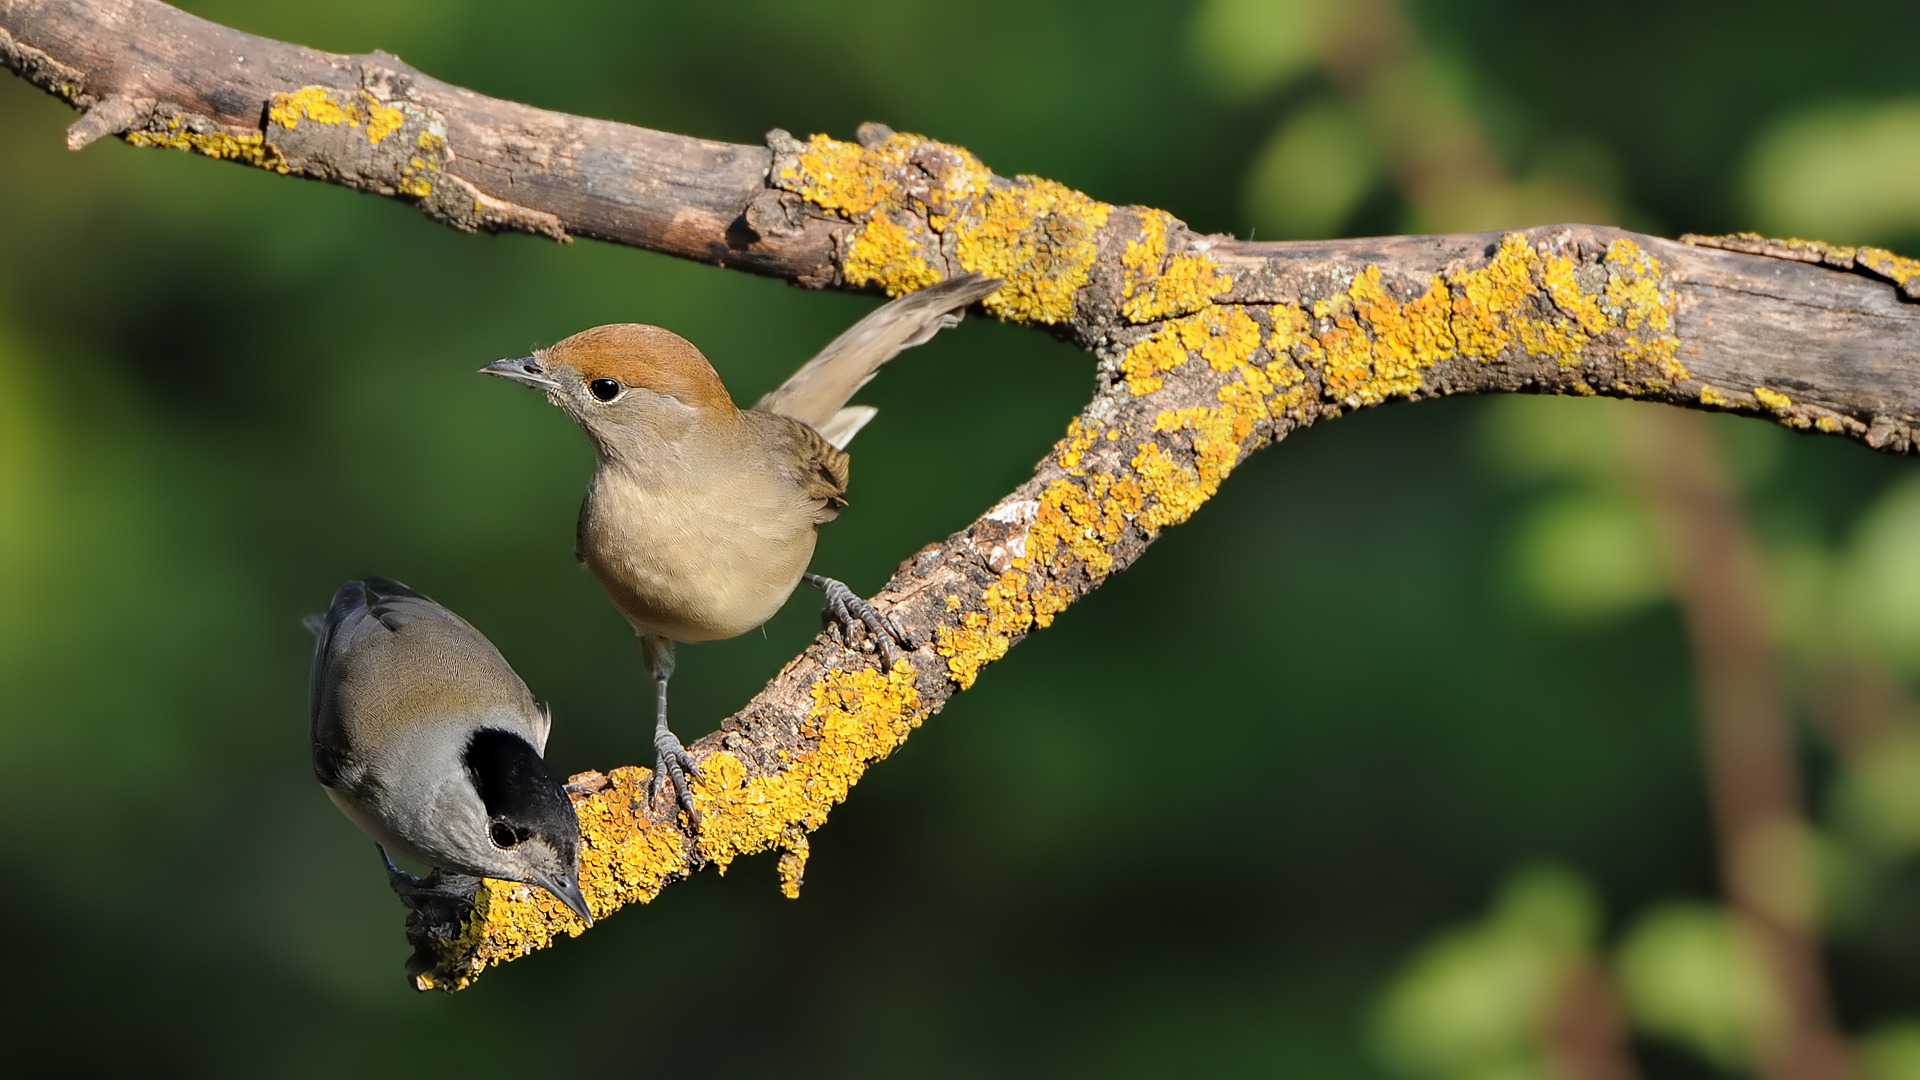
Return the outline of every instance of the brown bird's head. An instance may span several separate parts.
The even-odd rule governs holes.
[[[545,391],[551,403],[564,410],[603,447],[622,433],[682,425],[702,417],[729,417],[737,411],[728,392],[705,357],[690,342],[660,327],[640,324],[610,324],[582,331],[530,356],[497,361],[478,369],[483,373],[506,378]]]

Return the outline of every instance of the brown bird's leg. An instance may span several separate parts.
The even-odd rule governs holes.
[[[641,635],[641,648],[644,661],[655,682],[657,710],[654,743],[657,757],[649,797],[657,790],[660,775],[664,772],[672,783],[679,806],[686,811],[691,821],[696,821],[687,781],[689,775],[697,780],[700,776],[699,770],[679,739],[670,731],[667,718],[667,686],[674,667],[674,642],[670,639],[655,635]]]
[[[854,640],[853,627],[857,624],[864,626],[873,639],[882,657],[883,667],[890,670],[900,655],[895,643],[910,649],[916,647],[901,627],[891,618],[880,613],[843,583],[835,579],[809,572],[802,575],[802,581],[823,591],[827,605],[825,616],[838,625],[845,641],[851,646]]]

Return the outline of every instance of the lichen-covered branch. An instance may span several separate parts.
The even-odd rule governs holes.
[[[824,639],[792,662],[745,708],[692,748],[706,775],[693,794],[703,827],[692,835],[663,802],[644,806],[645,769],[580,776],[584,888],[596,916],[639,901],[696,869],[777,848],[782,888],[799,889],[810,832],[863,774],[1008,648],[1136,558],[1162,529],[1186,520],[1247,455],[1299,427],[1392,399],[1497,391],[1623,396],[1753,414],[1900,453],[1913,450],[1920,404],[1920,264],[1886,252],[1737,237],[1674,242],[1596,226],[1556,226],[1493,234],[1260,245],[1195,234],[1163,210],[1112,206],[1043,178],[999,178],[963,149],[869,125],[853,143],[772,133],[766,147],[729,146],[499,102],[429,79],[388,55],[335,56],[245,35],[147,0],[0,0],[0,60],[87,112],[69,134],[74,146],[108,133],[406,199],[452,226],[590,236],[801,282],[901,293],[965,269],[1005,279],[982,307],[1002,319],[1048,328],[1098,357],[1098,391],[1029,480],[965,529],[906,562],[878,598],[925,644],[890,670]],[[458,989],[484,969],[582,929],[572,915],[537,890],[488,882],[459,933],[426,941],[416,983]]]

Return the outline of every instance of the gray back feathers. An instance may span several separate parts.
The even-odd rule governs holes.
[[[308,621],[317,637],[310,692],[316,771],[324,783],[335,784],[366,750],[419,725],[484,716],[489,724],[518,732],[542,752],[551,722],[516,673],[488,640],[458,616],[419,593],[390,579],[371,576],[342,585],[325,615]]]

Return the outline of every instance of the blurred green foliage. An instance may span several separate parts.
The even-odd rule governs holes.
[[[1588,888],[1572,874],[1554,867],[1533,867],[1522,872],[1505,887],[1487,918],[1477,925],[1448,932],[1420,950],[1381,1004],[1376,1035],[1384,1057],[1405,1074],[1460,1080],[1549,1080],[1555,1073],[1539,1054],[1537,1031],[1550,1021],[1562,984],[1592,948],[1599,916]]]
[[[1781,1005],[1773,991],[1760,949],[1720,907],[1697,904],[1666,904],[1644,913],[1627,931],[1620,948],[1619,981],[1623,996],[1636,1020],[1647,1029],[1691,1046],[1723,1068],[1752,1067],[1755,1047],[1781,1025]]]
[[[560,415],[472,369],[600,321],[657,321],[700,343],[739,399],[750,401],[872,304],[607,246],[455,235],[392,203],[164,152],[60,148],[69,110],[14,80],[1,87],[0,446],[0,759],[9,1060],[32,1071],[316,1075],[469,1067],[853,1076],[1017,1074],[1376,1076],[1375,1002],[1393,1000],[1445,927],[1469,923],[1518,868],[1552,861],[1579,879],[1496,905],[1489,941],[1509,911],[1564,906],[1578,935],[1645,943],[1655,904],[1716,895],[1684,635],[1659,583],[1622,561],[1634,528],[1608,516],[1605,456],[1553,438],[1607,403],[1463,400],[1383,408],[1310,430],[1248,463],[1199,517],[1007,659],[868,778],[816,838],[802,899],[780,899],[770,861],[699,878],[449,999],[402,990],[400,916],[370,849],[312,783],[305,752],[306,614],[348,575],[390,573],[438,597],[486,631],[558,714],[549,756],[561,772],[644,760],[646,688],[630,635],[569,556],[588,447]],[[847,136],[866,119],[964,144],[1001,173],[1040,173],[1107,200],[1163,206],[1201,230],[1381,234],[1409,227],[1410,210],[1361,145],[1334,179],[1298,176],[1278,149],[1332,99],[1311,47],[1320,9],[1270,0],[921,4],[863,0],[262,5],[206,0],[190,10],[246,30],[341,52],[383,48],[448,81],[539,105],[743,143],[774,127]],[[1669,232],[1767,228],[1920,249],[1910,201],[1861,193],[1920,83],[1910,59],[1920,9],[1890,0],[1731,4],[1408,0],[1415,30],[1514,176],[1574,177],[1640,225]],[[882,411],[857,444],[851,509],[824,532],[817,568],[870,590],[910,551],[959,527],[1024,477],[1086,394],[1090,359],[1041,335],[975,320],[894,364],[861,397]],[[1771,560],[1796,664],[1858,652],[1915,675],[1913,463],[1743,420],[1725,434]],[[1815,796],[1879,845],[1831,951],[1838,1011],[1879,1076],[1910,1075],[1920,995],[1920,903],[1907,748],[1860,773],[1814,746]],[[804,596],[759,635],[686,650],[676,680],[678,726],[689,736],[738,707],[818,625]],[[1653,1041],[1639,1048],[1649,1076],[1701,1076],[1708,1060]],[[1319,190],[1311,219],[1256,217]],[[1803,167],[1816,151],[1852,163],[1851,171]],[[1555,594],[1587,572],[1608,590]]]

